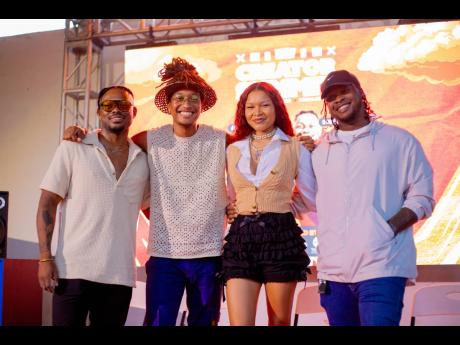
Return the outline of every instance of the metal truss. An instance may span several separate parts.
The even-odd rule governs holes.
[[[69,24],[66,30],[66,42],[84,40],[90,37],[102,46],[121,45],[155,45],[189,43],[196,41],[203,41],[203,38],[211,37],[215,39],[226,38],[238,38],[234,36],[245,35],[250,37],[288,33],[331,30],[339,30],[343,25],[361,23],[369,23],[373,22],[382,24],[382,20],[364,19],[243,19],[120,19],[104,19],[82,20],[73,19],[67,20]]]
[[[101,58],[102,46],[98,44],[92,37],[92,20],[87,20],[81,23],[81,27],[76,28],[72,28],[70,20],[66,20],[66,33],[73,30],[78,30],[85,33],[86,37],[78,40],[68,40],[66,35],[66,39],[64,47],[63,80],[61,99],[61,120],[59,138],[62,140],[64,129],[70,125],[78,125],[87,128],[94,128],[98,126],[98,121],[96,113],[97,106],[96,102],[101,83]]]
[[[101,52],[105,46],[131,46],[142,47],[181,44],[250,37],[344,29],[363,27],[399,24],[399,19],[279,19],[67,19],[65,33],[65,47],[63,84],[61,104],[61,122],[60,139],[65,128],[72,124],[93,128],[98,126],[96,111],[97,106],[96,102],[102,79],[101,62]],[[424,22],[428,20],[419,20]]]

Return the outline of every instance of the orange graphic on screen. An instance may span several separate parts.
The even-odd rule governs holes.
[[[169,116],[158,111],[152,101],[159,83],[158,72],[165,62],[176,56],[184,57],[193,64],[216,91],[218,99],[216,106],[201,115],[199,122],[231,131],[239,92],[254,81],[268,81],[279,89],[285,101],[293,124],[297,113],[313,110],[322,121],[321,112],[323,105],[319,96],[319,85],[331,70],[347,69],[357,76],[366,91],[367,98],[382,121],[405,128],[418,138],[434,170],[434,191],[437,204],[432,217],[415,225],[414,230],[419,264],[460,264],[460,202],[459,198],[460,132],[460,21],[445,22],[320,32],[278,36],[263,37],[195,44],[128,50],[125,57],[126,65],[125,78],[126,84],[135,94],[138,113],[130,130],[130,136],[142,130],[171,123]],[[316,230],[313,220],[302,223],[306,234],[314,236]],[[147,240],[148,233],[142,236]]]

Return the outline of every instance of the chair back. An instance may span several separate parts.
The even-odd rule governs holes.
[[[411,311],[411,326],[415,325],[416,317],[429,316],[442,316],[455,315],[460,316],[460,284],[441,284],[443,285],[438,285],[423,287],[417,290],[414,295]]]
[[[294,326],[297,326],[298,322],[299,315],[301,314],[324,313],[325,311],[320,304],[320,296],[318,292],[318,285],[312,285],[314,286],[309,286],[302,289],[298,292],[295,308]]]

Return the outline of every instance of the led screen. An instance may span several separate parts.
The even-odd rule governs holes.
[[[153,97],[160,82],[158,71],[173,57],[183,57],[196,66],[201,75],[215,88],[218,98],[216,106],[201,115],[200,122],[231,131],[237,100],[243,89],[254,81],[268,81],[279,89],[286,102],[293,124],[298,128],[309,128],[317,135],[329,129],[327,121],[322,120],[322,103],[319,96],[319,85],[326,75],[333,70],[346,69],[355,74],[360,81],[372,108],[382,121],[405,128],[419,139],[434,169],[434,184],[437,206],[431,218],[417,223],[414,228],[419,264],[460,264],[460,26],[460,21],[443,22],[385,27],[379,27],[262,37],[204,43],[126,50],[125,55],[125,84],[134,91],[138,114],[132,126],[130,134],[172,122],[169,116],[162,113],[154,106]],[[315,216],[301,223],[307,241],[309,254],[315,259],[317,242],[315,221]],[[140,219],[138,246],[145,252],[147,220]],[[146,260],[143,254],[139,254],[139,264]]]

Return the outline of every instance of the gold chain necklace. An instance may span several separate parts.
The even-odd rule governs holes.
[[[116,146],[112,148],[109,143],[106,143],[102,141],[101,142],[105,149],[108,154],[113,154],[117,153],[124,152],[129,149],[129,143],[124,144],[119,146]]]
[[[250,152],[252,157],[253,155],[254,161],[258,163],[261,157],[264,147],[260,148],[258,148],[253,144],[253,140],[254,139],[250,138]]]
[[[109,148],[106,147],[107,154],[108,153],[112,154],[126,151],[128,148],[128,146],[123,146],[125,147],[117,148],[113,148],[115,149]]]

